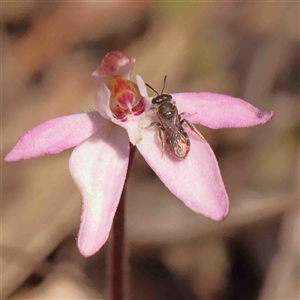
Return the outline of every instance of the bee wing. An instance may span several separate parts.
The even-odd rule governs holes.
[[[171,118],[164,117],[163,115],[158,112],[157,114],[161,124],[167,129],[167,128],[171,128],[175,127],[176,128],[180,128],[181,126],[180,122],[180,118],[178,114],[178,111],[176,106],[175,106],[171,109],[173,109],[172,113]]]
[[[167,131],[166,132],[166,140],[170,150],[172,154],[179,158],[184,159],[187,155],[189,151],[190,147],[190,142],[188,136],[184,133],[180,131],[177,127],[173,126]]]
[[[178,158],[184,159],[188,153],[190,148],[190,143],[188,135],[184,132],[182,127],[180,123],[180,118],[176,106],[173,106],[172,113],[171,117],[166,117],[159,113],[157,114],[161,124],[164,129],[166,140],[166,142],[171,153]]]
[[[175,127],[180,128],[180,117],[178,113],[178,110],[176,106],[173,107],[172,123]]]
[[[167,128],[171,128],[173,127],[173,123],[172,120],[170,120],[166,118],[165,118],[158,113],[158,115],[157,113],[160,122],[166,131],[167,130],[169,129]]]

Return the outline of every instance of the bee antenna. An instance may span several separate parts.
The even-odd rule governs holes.
[[[154,88],[149,85],[150,84],[145,83],[146,86],[152,90],[157,94],[158,97],[159,95],[159,94]]]
[[[167,75],[165,75],[164,80],[163,88],[162,89],[161,93],[162,95],[165,88],[166,83]]]

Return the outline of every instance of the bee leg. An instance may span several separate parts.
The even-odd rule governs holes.
[[[185,122],[194,133],[201,139],[205,140],[205,139],[202,135],[197,129],[194,125],[185,119],[182,119],[180,122],[180,124],[183,124]]]
[[[142,127],[142,129],[147,129],[155,125],[157,125],[159,127],[161,124],[158,122],[154,122],[150,123],[147,127]]]
[[[183,112],[179,114],[180,117],[184,115],[193,115],[197,114],[197,112],[193,113]]]
[[[161,126],[161,124],[157,122],[157,124],[159,131],[159,138],[161,142],[162,155],[160,156],[163,158],[165,146],[165,130],[163,126],[162,124]]]

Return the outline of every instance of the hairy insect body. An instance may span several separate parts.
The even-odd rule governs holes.
[[[164,85],[161,94],[160,94],[149,85],[145,84],[150,88],[158,95],[152,99],[152,104],[156,111],[159,122],[152,122],[149,126],[157,125],[159,130],[159,136],[162,146],[162,154],[164,153],[165,145],[166,143],[170,151],[175,157],[181,159],[185,159],[188,154],[190,150],[190,140],[188,135],[182,125],[186,123],[189,127],[199,138],[204,139],[200,133],[195,127],[195,126],[185,119],[180,118],[184,113],[179,114],[177,107],[171,95],[167,94],[163,94],[164,86],[165,88],[166,76],[164,79]]]
[[[177,109],[176,105],[170,101],[173,100],[166,100],[160,104],[157,105],[154,100],[158,98],[156,97],[152,101],[156,109],[157,115],[160,122],[155,124],[159,125],[158,126],[160,133],[159,132],[160,139],[162,143],[162,150],[164,153],[164,147],[165,141],[171,153],[177,158],[184,159],[187,155],[190,149],[190,141],[188,135],[182,126],[182,121]]]

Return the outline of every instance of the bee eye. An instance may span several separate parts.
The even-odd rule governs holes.
[[[162,98],[163,98],[163,101],[170,101],[172,98],[172,96],[168,94],[164,94]]]
[[[152,100],[152,104],[155,105],[159,105],[163,103],[164,102],[168,102],[172,100],[172,96],[168,94],[161,94],[163,95],[159,95],[153,98]]]
[[[158,102],[159,102],[157,98],[153,98],[152,100],[152,104],[158,104]]]
[[[152,104],[156,105],[154,104],[160,104],[163,100],[164,99],[160,96],[158,96],[152,99]]]

